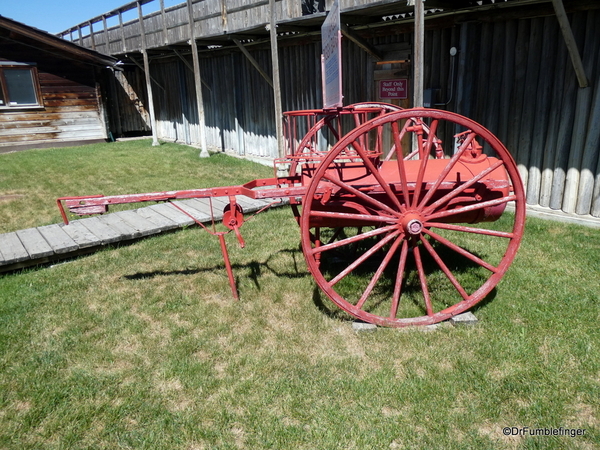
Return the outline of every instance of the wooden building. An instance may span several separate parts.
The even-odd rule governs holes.
[[[113,67],[118,59],[79,46],[39,30],[0,16],[0,152],[36,147],[62,146],[108,139],[104,102],[100,88],[101,72],[107,67]]]
[[[411,94],[414,87],[415,55],[422,50],[424,99],[428,106],[454,111],[478,121],[499,136],[517,160],[526,186],[528,203],[574,214],[600,216],[600,3],[583,0],[501,0],[461,1],[424,0],[424,44],[415,46],[415,8],[406,1],[378,0],[339,0],[344,29],[343,52],[343,85],[344,103],[381,100],[380,81],[407,77]],[[173,140],[266,160],[279,156],[277,97],[283,110],[321,108],[320,28],[333,1],[311,2],[312,10],[299,0],[191,0],[166,9],[161,0],[138,0],[65,31],[62,37],[92,49],[114,55],[126,63],[112,87],[117,106],[111,110],[111,129],[119,134],[153,131],[155,139]],[[411,106],[410,97],[402,105]]]

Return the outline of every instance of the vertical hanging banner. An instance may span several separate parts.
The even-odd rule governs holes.
[[[333,4],[321,28],[322,40],[322,51],[321,60],[322,64],[323,102],[323,109],[329,109],[343,106],[342,85],[342,81],[341,74],[342,70],[341,49],[341,26],[340,17],[339,0],[334,0]]]

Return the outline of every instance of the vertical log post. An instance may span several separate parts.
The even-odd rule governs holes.
[[[423,107],[423,94],[424,82],[423,78],[424,72],[424,0],[410,0],[414,6],[414,33],[413,56],[414,89],[413,98],[413,107]]]
[[[92,50],[96,50],[95,40],[93,28],[93,24],[90,20],[88,23],[90,34],[91,44]]]
[[[205,123],[205,115],[202,92],[202,87],[198,51],[195,36],[195,30],[193,14],[193,7],[192,0],[187,0],[188,15],[190,39],[190,43],[192,52],[194,75],[198,117],[199,122],[200,140],[201,149],[199,157],[208,157],[210,156],[207,150]]]
[[[582,88],[581,84],[576,95],[575,118],[572,130],[572,134],[567,173],[566,177],[562,210],[567,213],[577,213],[577,207],[579,191],[581,179],[581,172],[585,150],[585,141],[588,128],[589,118],[592,108],[593,90],[589,88]],[[593,17],[593,15],[588,15],[585,21],[585,40],[586,44],[583,50],[584,72],[593,73],[594,65],[594,56],[597,55],[600,49],[600,44],[595,37],[597,31]],[[584,179],[589,179],[589,172],[584,172]],[[580,211],[584,211],[583,204],[580,204]]]
[[[118,11],[119,22],[119,26],[121,38],[122,50],[124,53],[126,50],[126,43],[124,33],[122,14],[121,10]]]
[[[278,157],[285,157],[284,151],[283,138],[282,107],[280,81],[278,52],[277,35],[276,25],[277,21],[276,14],[275,0],[269,0],[270,10],[270,34],[272,63],[272,76],[274,97],[275,117]]]
[[[164,5],[164,0],[160,0],[161,19],[162,21],[163,41],[165,45],[168,43],[168,35],[167,30],[166,17]]]
[[[104,42],[105,46],[104,53],[108,55],[110,54],[109,41],[108,30],[106,16],[104,15],[102,16],[104,35]]]
[[[221,10],[222,28],[222,32],[227,34],[228,30],[228,24],[227,13],[226,0],[220,0],[221,2]]]
[[[140,0],[138,0],[137,3],[138,14],[140,26],[143,59],[146,84],[148,99],[148,108],[150,116],[152,132],[153,146],[158,146],[159,144],[157,136],[156,122],[153,99],[149,64],[149,60],[146,47],[147,47],[145,29],[143,21],[142,5]]]

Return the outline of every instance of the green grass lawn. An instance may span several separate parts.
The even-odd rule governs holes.
[[[57,197],[101,194],[109,195],[190,189],[232,185],[246,182],[256,178],[273,176],[273,168],[218,154],[206,159],[197,158],[200,150],[167,142],[153,148],[147,140],[134,140],[109,144],[97,144],[75,147],[0,154],[0,233],[60,222],[62,221],[55,203]]]
[[[600,447],[600,230],[530,219],[522,246],[510,270],[489,298],[474,309],[480,323],[473,327],[442,327],[434,331],[380,329],[373,333],[354,333],[351,323],[315,286],[299,249],[299,230],[289,209],[279,208],[259,215],[241,229],[248,246],[241,250],[230,235],[230,254],[241,300],[233,302],[217,239],[196,227],[105,250],[57,265],[0,276],[0,448],[5,449],[466,449],[593,449]],[[52,197],[102,192],[106,194],[225,185],[271,175],[271,169],[221,155],[199,160],[197,150],[168,143],[154,149],[147,140],[98,146],[0,155],[0,194],[24,196],[0,203],[3,232],[60,221]],[[583,436],[504,436],[503,427],[585,429]],[[37,173],[24,180],[13,172]]]

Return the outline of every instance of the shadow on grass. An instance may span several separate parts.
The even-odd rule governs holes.
[[[302,278],[309,275],[307,270],[303,272],[299,269],[296,257],[296,255],[301,252],[297,249],[283,249],[271,255],[263,262],[254,260],[243,264],[239,263],[235,263],[231,265],[233,271],[245,269],[249,271],[248,277],[253,281],[256,287],[260,290],[260,279],[265,271],[273,274],[278,277],[293,278]],[[216,266],[192,269],[170,270],[171,271],[160,270],[148,272],[141,272],[129,275],[124,275],[123,278],[130,280],[140,280],[152,278],[160,276],[187,275],[193,275],[212,272],[226,269],[224,264],[220,264]],[[273,266],[272,260],[281,255],[291,255],[293,262],[293,270],[279,270]]]
[[[340,309],[331,301],[327,298],[323,302],[323,296],[327,297],[320,288],[315,285],[312,296],[312,300],[314,304],[320,312],[329,318],[346,322],[361,322],[363,321]],[[497,294],[497,289],[495,286],[490,293],[482,300],[465,312],[469,311],[476,315],[479,310],[486,307],[487,304],[494,300]]]
[[[245,277],[251,280],[257,290],[261,291],[261,278],[267,273],[274,274],[277,278],[298,279],[311,276],[307,268],[301,251],[297,247],[280,250],[272,254],[266,259],[262,261],[254,260],[244,263],[232,263],[232,268],[237,286],[240,277]],[[147,272],[140,272],[122,276],[128,280],[144,280],[158,277],[183,275],[188,276],[214,272],[218,270],[225,272],[225,264],[220,264],[209,267],[188,268],[176,270],[159,270]],[[315,284],[313,289],[312,298],[313,303],[321,313],[336,320],[353,321],[357,320],[353,316],[337,307],[334,303],[330,301],[320,288]],[[484,307],[497,296],[495,286],[487,296],[470,310],[475,312]],[[403,283],[403,292],[410,295],[420,292],[419,284],[409,283]],[[478,266],[466,258],[461,258],[457,272],[468,271],[469,267]],[[424,266],[427,277],[440,268],[425,258]],[[341,262],[337,260],[330,266],[323,260],[324,272],[328,272]],[[386,280],[392,283],[396,274],[388,270],[384,271]],[[442,247],[436,249],[441,255],[448,257],[451,250]],[[391,292],[393,288],[391,284],[387,283],[382,287]],[[414,271],[415,268],[409,265],[408,269]],[[362,275],[367,276],[368,267]],[[285,260],[282,265],[281,259],[282,255]],[[245,275],[239,275],[241,271],[245,271]],[[396,264],[390,264],[392,268]],[[363,272],[360,268],[357,272]]]

